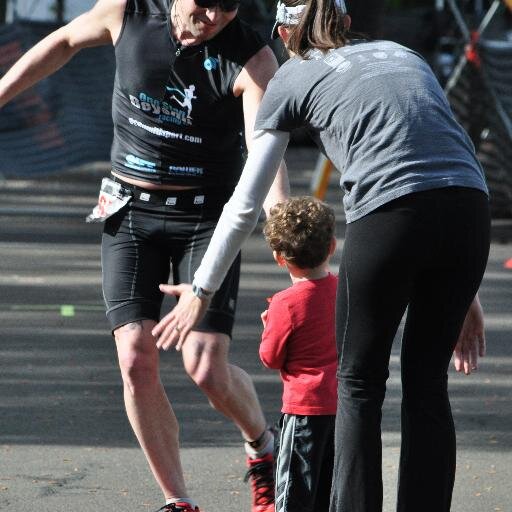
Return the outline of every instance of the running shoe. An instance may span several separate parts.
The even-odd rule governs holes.
[[[200,512],[200,509],[196,506],[194,509],[188,502],[176,502],[165,505],[155,512]]]
[[[248,470],[244,479],[245,482],[250,481],[252,493],[252,501],[251,512],[275,512],[274,501],[274,475],[273,471],[274,459],[273,455],[270,453],[260,458],[253,459],[247,458],[247,462]]]

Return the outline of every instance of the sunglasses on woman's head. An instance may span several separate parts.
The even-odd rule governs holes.
[[[194,0],[197,6],[203,8],[212,8],[218,6],[222,11],[227,12],[233,11],[237,9],[240,4],[240,0]]]

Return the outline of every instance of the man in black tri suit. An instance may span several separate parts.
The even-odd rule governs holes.
[[[23,56],[0,81],[0,107],[27,88],[59,69],[82,48],[107,44],[115,45],[116,73],[113,96],[114,136],[111,155],[112,176],[103,180],[100,201],[90,218],[105,221],[102,243],[103,288],[108,317],[115,339],[124,387],[125,404],[129,420],[167,502],[161,510],[191,512],[200,510],[187,493],[180,461],[177,422],[160,380],[158,347],[151,331],[159,320],[162,295],[158,284],[168,282],[171,262],[174,283],[190,283],[210,239],[225,202],[231,195],[243,167],[242,134],[250,141],[256,112],[267,84],[278,67],[274,55],[254,31],[237,17],[238,0],[99,0],[92,9],[46,37]],[[182,354],[185,369],[216,409],[234,421],[244,438],[253,493],[252,512],[274,511],[272,467],[273,437],[267,426],[250,377],[241,369],[228,363],[228,350],[235,313],[240,263],[238,258],[215,297],[203,322],[176,347]],[[284,164],[266,200],[266,209],[287,196],[288,184]],[[196,288],[198,296],[209,292]]]

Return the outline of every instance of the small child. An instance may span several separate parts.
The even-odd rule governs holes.
[[[279,265],[288,268],[293,285],[274,295],[269,301],[269,308],[261,314],[264,327],[259,353],[263,364],[269,368],[279,369],[283,384],[283,402],[280,423],[280,438],[277,442],[275,512],[328,512],[334,459],[334,430],[337,399],[337,353],[335,339],[335,306],[337,278],[329,272],[329,260],[335,250],[336,242],[334,235],[335,217],[331,208],[314,198],[305,196],[291,199],[272,208],[264,229],[265,238],[273,251],[274,258]]]

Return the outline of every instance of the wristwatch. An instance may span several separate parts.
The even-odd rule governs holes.
[[[201,299],[209,299],[215,293],[212,291],[208,291],[198,286],[194,283],[192,283],[192,291],[194,295]]]

